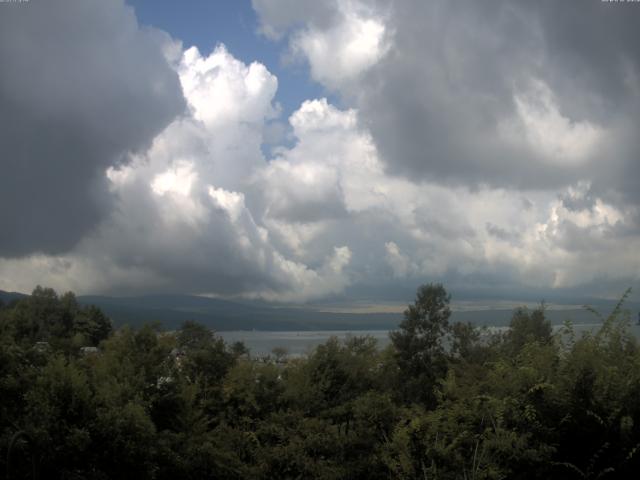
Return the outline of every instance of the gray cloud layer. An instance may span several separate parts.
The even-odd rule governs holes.
[[[0,75],[2,117],[3,166],[11,175],[0,180],[2,209],[10,227],[0,242],[0,257],[37,251],[60,252],[0,260],[0,289],[28,290],[37,282],[87,292],[178,291],[302,301],[349,292],[390,292],[436,279],[469,291],[482,287],[514,292],[591,289],[591,293],[618,293],[621,286],[640,282],[640,196],[638,192],[640,89],[638,37],[632,25],[640,16],[640,6],[598,2],[525,2],[377,1],[253,0],[264,34],[290,45],[284,56],[308,63],[310,76],[342,100],[338,107],[323,99],[309,99],[288,119],[292,142],[275,147],[267,160],[261,148],[278,118],[277,80],[261,63],[236,59],[221,45],[209,53],[171,43],[172,71],[161,56],[162,34],[138,29],[131,12],[117,2],[57,2],[68,10],[62,14],[35,2],[57,25],[66,25],[63,36],[47,24],[37,28],[43,13],[16,13],[6,27],[17,36],[27,28],[49,32],[47,56],[33,45],[1,50],[13,73]],[[40,60],[33,68],[54,73],[31,78],[22,73],[32,65],[26,58]],[[179,76],[187,107],[181,116],[182,98],[174,70]],[[80,20],[67,18],[75,7]]]
[[[394,2],[394,46],[390,53],[368,73],[365,81],[358,85],[358,103],[390,170],[411,176],[436,177],[450,181],[475,184],[479,183],[528,189],[557,187],[580,178],[605,182],[605,188],[621,187],[620,180],[637,171],[639,151],[621,151],[618,141],[629,146],[626,127],[639,124],[639,87],[640,31],[637,27],[638,12],[595,0],[587,2],[444,2]],[[543,83],[552,91],[555,107],[568,123],[567,129],[584,121],[604,130],[613,130],[610,142],[598,145],[584,155],[582,161],[568,162],[534,144],[505,142],[500,136],[501,126],[513,124],[518,115],[517,96],[530,93],[532,79]],[[532,108],[546,108],[538,98],[531,98]]]
[[[107,187],[105,172],[108,167],[126,162],[128,153],[145,147],[170,120],[185,107],[177,76],[164,59],[161,47],[164,40],[160,33],[139,28],[132,9],[125,6],[122,0],[33,0],[28,3],[0,5],[0,138],[2,172],[0,176],[0,216],[3,222],[0,237],[0,256],[19,256],[38,251],[56,253],[69,250],[109,212],[111,199]]]
[[[635,185],[640,153],[632,137],[640,122],[640,31],[637,27],[640,10],[635,4],[615,4],[593,0],[578,2],[541,1],[537,2],[494,0],[479,2],[466,2],[406,0],[390,3],[371,0],[348,2],[323,2],[324,8],[318,12],[313,1],[301,1],[292,9],[286,1],[252,0],[266,31],[289,32],[293,51],[304,51],[316,79],[341,93],[346,102],[357,105],[364,124],[370,129],[389,171],[412,178],[437,179],[455,184],[474,185],[483,184],[524,189],[556,188],[579,179],[591,180],[601,195],[614,188],[635,201],[639,199]],[[389,47],[374,65],[347,81],[338,81],[334,62],[322,63],[322,54],[329,60],[340,57],[340,49],[321,49],[318,45],[332,45],[332,38],[343,38],[348,28],[336,29],[341,17],[346,26],[359,18],[364,29],[366,19],[384,25]],[[354,43],[343,48],[353,50],[364,45],[351,28]],[[591,134],[591,149],[570,143],[589,143],[585,139]],[[597,133],[606,134],[606,140],[594,141]],[[571,137],[561,141],[560,134]]]

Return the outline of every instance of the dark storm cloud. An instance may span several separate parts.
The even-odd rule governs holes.
[[[568,210],[573,212],[577,212],[585,210],[593,211],[592,210],[596,203],[596,200],[593,196],[590,191],[587,191],[577,195],[575,194],[564,194],[560,196],[563,206]]]
[[[585,175],[593,183],[591,193],[608,199],[617,205],[640,204],[640,191],[637,180],[640,176],[640,143],[636,140],[640,126],[640,30],[637,25],[640,20],[640,5],[632,3],[610,3],[593,0],[576,5],[571,2],[545,1],[536,6],[533,1],[525,4],[539,24],[545,40],[546,63],[545,76],[556,93],[561,109],[574,118],[592,118],[609,130],[610,137],[591,171],[575,173]]]
[[[284,0],[278,4],[277,8],[268,0],[252,0],[252,5],[258,14],[262,23],[261,27],[263,32],[268,36],[277,38],[282,35],[294,25],[298,25],[306,19],[311,19],[313,23],[321,28],[325,28],[331,25],[336,16],[335,7],[331,1],[324,1],[320,2],[314,1],[288,0]]]
[[[600,122],[615,121],[623,111],[633,112],[634,106],[629,101],[633,88],[637,89],[640,57],[640,31],[638,27],[640,12],[636,5],[615,5],[597,0],[584,1],[579,3],[546,0],[541,2],[522,2],[523,12],[537,24],[543,39],[544,57],[544,74],[557,93],[563,110],[578,118],[585,116],[594,117]]]
[[[120,0],[32,0],[27,3],[0,5],[0,216],[3,225],[0,234],[0,256],[8,257],[25,255],[36,251],[55,253],[66,251],[103,218],[110,205],[105,175],[106,168],[126,161],[128,153],[145,147],[160,130],[185,108],[178,77],[162,56],[162,43],[167,40],[159,32],[139,29],[132,10]]]
[[[486,229],[487,233],[500,240],[510,242],[514,242],[518,237],[517,235],[510,232],[503,228],[493,224],[490,222],[486,222]]]
[[[261,22],[279,22],[274,26],[289,33],[289,48],[306,56],[312,78],[340,96],[344,104],[357,109],[359,123],[370,133],[389,180],[439,186],[439,196],[415,211],[412,227],[420,227],[415,245],[395,238],[388,260],[396,260],[395,276],[459,272],[452,282],[484,283],[483,275],[495,275],[494,285],[515,283],[560,288],[601,280],[609,286],[613,277],[637,284],[637,232],[640,225],[640,145],[637,140],[640,120],[640,4],[594,0],[578,2],[493,0],[481,1],[422,0],[326,2],[335,12],[332,26],[324,28],[315,21],[313,9],[295,17],[286,0],[254,0]],[[359,59],[359,68],[342,75],[336,58]],[[427,221],[431,210],[439,213],[442,207],[450,207],[445,225]],[[444,193],[452,190],[469,193],[461,205]],[[357,264],[360,253],[354,248],[353,260]]]
[[[390,171],[413,178],[420,177],[473,185],[482,184],[520,188],[554,188],[583,179],[593,180],[605,174],[596,190],[618,188],[618,182],[638,177],[639,153],[636,142],[630,144],[624,130],[632,126],[638,131],[640,96],[640,31],[637,27],[640,11],[637,4],[609,4],[594,0],[583,2],[519,2],[494,0],[482,2],[414,1],[395,2],[389,26],[394,30],[394,44],[388,55],[377,64],[354,90],[363,119],[369,127]],[[544,82],[551,91],[560,114],[573,126],[585,121],[605,130],[611,139],[580,162],[565,162],[522,140],[512,144],[499,137],[505,121],[518,116],[514,96],[527,91],[532,80]]]
[[[637,36],[630,19],[640,18],[640,4],[604,6],[597,0],[579,2],[364,0],[253,0],[264,32],[279,41],[284,57],[308,61],[310,78],[323,84],[339,103],[309,99],[289,119],[287,139],[278,135],[268,162],[263,153],[270,122],[284,122],[274,101],[278,82],[261,63],[243,64],[220,45],[211,52],[173,47],[171,63],[184,83],[189,109],[156,136],[185,107],[177,79],[161,55],[162,33],[139,29],[132,14],[120,1],[65,1],[0,6],[0,52],[0,146],[3,154],[0,177],[0,289],[28,291],[37,283],[86,292],[182,292],[248,296],[283,301],[302,301],[342,293],[347,286],[371,286],[388,293],[434,280],[458,287],[511,292],[595,285],[602,280],[601,292],[618,283],[638,284],[640,237],[638,126],[640,99]],[[114,164],[107,187],[103,172]],[[27,255],[38,250],[57,255]]]

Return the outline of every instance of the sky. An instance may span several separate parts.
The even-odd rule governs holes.
[[[640,2],[567,1],[325,0],[195,0],[179,2],[140,0],[32,0],[0,3],[0,290],[29,292],[38,284],[85,294],[184,293],[291,303],[405,301],[421,283],[442,282],[457,299],[576,301],[588,297],[618,298],[628,286],[640,290],[640,53]]]

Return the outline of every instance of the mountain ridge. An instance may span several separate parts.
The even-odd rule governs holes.
[[[112,320],[116,327],[127,325],[137,327],[149,322],[158,322],[166,329],[178,329],[186,320],[196,321],[218,331],[251,330],[265,331],[364,330],[389,330],[397,328],[404,315],[399,312],[374,312],[360,313],[323,311],[316,306],[269,304],[265,302],[248,300],[231,300],[183,294],[151,294],[134,296],[79,295],[77,300],[84,305],[95,305],[103,310]],[[485,309],[479,308],[466,311],[453,311],[451,321],[469,322],[478,326],[504,326],[509,324],[513,308],[497,308]],[[559,324],[569,318],[575,323],[598,323],[598,318],[582,308],[571,309],[547,310],[547,318],[554,324]],[[0,291],[0,298],[5,304],[29,296],[18,292]],[[611,309],[603,308],[602,313],[606,315]],[[636,319],[632,313],[632,322]]]

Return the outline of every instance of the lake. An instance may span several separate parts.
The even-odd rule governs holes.
[[[337,330],[333,331],[237,331],[215,332],[228,343],[242,340],[250,350],[251,354],[255,356],[267,355],[276,347],[284,347],[290,356],[303,356],[308,354],[317,346],[327,341],[330,337],[334,336],[340,339],[344,339],[350,336],[362,336],[369,335],[377,340],[378,346],[382,348],[389,344],[389,330],[376,330],[348,331]],[[595,330],[601,324],[591,323],[575,324],[574,329],[578,337],[585,332]],[[636,336],[640,338],[640,326],[634,324],[629,328]],[[506,329],[508,327],[490,327],[491,330],[498,331]],[[554,325],[553,328],[556,332],[563,325]]]
[[[333,336],[344,339],[350,336],[363,336],[368,335],[374,337],[378,342],[379,347],[385,347],[389,342],[389,330],[366,330],[362,331],[265,331],[237,331],[215,332],[228,343],[239,341],[243,341],[253,355],[259,356],[271,353],[274,348],[279,347],[285,348],[290,356],[301,356],[309,354],[314,348],[323,343]]]

